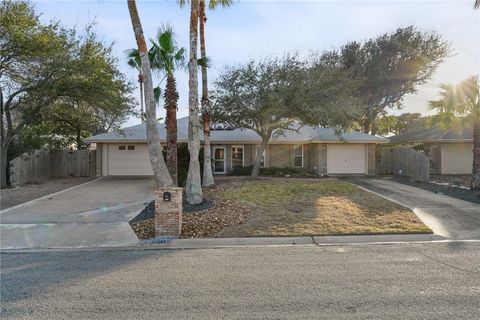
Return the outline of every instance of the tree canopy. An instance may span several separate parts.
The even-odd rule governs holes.
[[[480,86],[478,80],[478,76],[471,76],[457,85],[447,84],[440,84],[441,93],[440,91],[441,99],[430,102],[430,109],[438,111],[437,121],[442,127],[456,129],[471,128],[473,135],[473,156],[472,179],[472,189],[480,189]]]
[[[83,137],[117,128],[131,112],[130,86],[117,68],[117,62],[111,53],[111,47],[98,40],[91,26],[86,28],[83,37],[77,30],[66,28],[56,21],[42,23],[30,3],[22,1],[2,1],[0,5],[0,94],[1,114],[0,129],[2,158],[1,165],[2,187],[6,186],[7,161],[16,155],[11,150],[24,150],[24,148],[9,148],[12,143],[21,143],[20,139],[25,136],[24,131],[39,125],[39,127],[29,132],[41,132],[51,135],[60,135],[73,138],[79,148],[83,145]]]
[[[339,79],[347,79],[348,75],[342,73],[342,71],[333,67],[320,67],[315,64],[311,64],[301,59],[295,53],[278,58],[270,58],[259,61],[251,61],[245,64],[227,67],[214,83],[215,87],[213,94],[212,116],[215,121],[226,123],[239,128],[247,128],[256,132],[262,139],[262,143],[257,153],[256,161],[251,176],[257,176],[260,164],[260,159],[266,145],[271,138],[282,134],[287,130],[297,130],[300,123],[348,128],[355,117],[355,105],[349,81],[343,85],[338,83]]]
[[[376,38],[362,42],[352,41],[343,46],[338,50],[333,50],[322,53],[320,59],[324,65],[336,66],[349,71],[359,82],[359,93],[363,98],[364,105],[362,115],[359,121],[365,133],[371,133],[372,124],[379,115],[385,115],[388,109],[403,109],[403,100],[405,96],[416,92],[419,86],[426,83],[437,69],[440,64],[450,53],[449,46],[439,35],[433,32],[423,32],[412,26],[404,28],[399,28],[394,32],[384,34]]]

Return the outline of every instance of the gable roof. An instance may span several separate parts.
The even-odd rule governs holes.
[[[413,143],[436,142],[468,142],[473,141],[473,136],[472,129],[467,128],[459,131],[444,129],[437,126],[429,128],[422,128],[411,130],[403,134],[391,137],[390,138],[390,143]]]
[[[283,134],[271,139],[271,142],[285,143],[302,142],[338,142],[342,141],[349,142],[379,143],[388,141],[389,140],[355,131],[350,131],[337,135],[333,128],[326,128],[307,126],[303,126],[299,123],[297,123],[294,130],[286,130]],[[112,132],[96,135],[85,140],[88,142],[146,142],[146,123],[125,128],[117,132]],[[261,139],[259,135],[252,130],[248,129],[236,128],[238,129],[216,130],[211,130],[211,143],[260,143]],[[188,142],[188,117],[184,117],[177,119],[177,138],[179,142]],[[164,142],[166,135],[165,124],[159,123],[157,126],[159,130],[160,138]],[[200,138],[203,142],[203,134],[201,131]]]

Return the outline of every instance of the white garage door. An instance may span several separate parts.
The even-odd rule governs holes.
[[[327,173],[330,174],[357,173],[366,173],[366,146],[363,144],[329,144],[327,147]]]
[[[153,171],[151,167],[147,146],[146,144],[108,144],[108,148],[107,169],[108,175],[153,175]]]

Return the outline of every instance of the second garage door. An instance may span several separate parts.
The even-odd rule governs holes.
[[[153,175],[153,171],[150,163],[148,150],[146,144],[108,144],[108,149],[107,168],[108,175]]]
[[[366,148],[365,144],[329,144],[327,147],[327,174],[366,174]]]

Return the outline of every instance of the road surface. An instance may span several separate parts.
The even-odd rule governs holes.
[[[180,250],[127,250],[55,251],[20,253],[6,252],[1,253],[1,279],[2,319],[415,319],[477,319],[480,312],[480,243],[476,242],[451,243],[315,246],[248,247]]]

